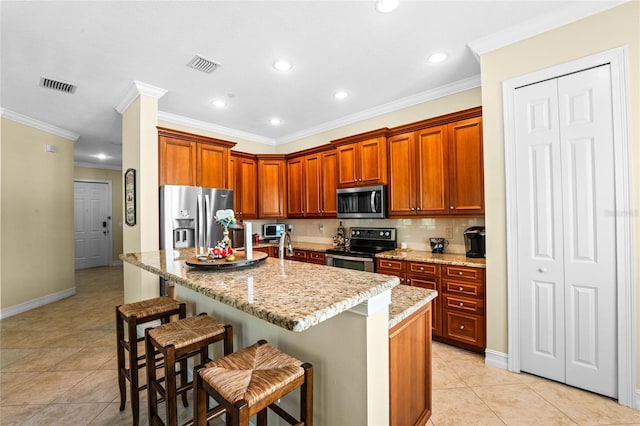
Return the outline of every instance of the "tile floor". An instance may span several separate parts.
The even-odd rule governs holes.
[[[131,425],[131,415],[128,403],[125,412],[118,412],[119,399],[116,370],[114,306],[123,302],[122,267],[110,267],[76,271],[77,295],[0,321],[0,425]],[[516,374],[484,365],[482,357],[450,346],[434,343],[433,372],[433,413],[428,425],[565,425],[640,425],[640,412],[618,405],[615,401],[526,374]],[[141,424],[146,424],[146,395],[142,395]],[[180,406],[180,421],[191,418],[191,408],[184,409]]]

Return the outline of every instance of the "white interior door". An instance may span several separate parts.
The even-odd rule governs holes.
[[[109,265],[110,229],[110,220],[109,201],[111,197],[110,188],[107,183],[85,182],[75,181],[74,187],[75,233],[75,268],[79,269]]]
[[[516,115],[517,207],[519,266],[519,297],[521,344],[521,370],[529,372],[612,397],[617,397],[617,377],[616,262],[614,162],[610,67],[606,65],[517,89],[515,96]]]

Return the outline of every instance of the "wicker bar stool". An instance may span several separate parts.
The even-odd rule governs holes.
[[[302,362],[272,347],[263,339],[255,344],[232,354],[195,368],[194,375],[194,424],[200,426],[207,425],[207,404],[209,395],[226,410],[227,418],[233,426],[248,425],[250,417],[257,413],[257,426],[267,425],[267,408],[269,408],[291,425],[299,425],[312,426],[313,418],[313,368],[311,364]],[[300,387],[300,421],[274,403],[280,398]]]
[[[118,381],[120,393],[120,411],[124,410],[126,402],[126,379],[130,382],[131,403],[134,426],[139,425],[139,391],[146,389],[146,385],[139,386],[138,371],[146,366],[145,360],[146,354],[138,354],[138,343],[144,340],[144,337],[137,338],[137,325],[159,320],[164,323],[169,322],[172,316],[176,315],[180,318],[186,318],[186,305],[169,297],[159,297],[152,299],[116,306],[117,361],[118,371]],[[124,324],[127,323],[128,337],[125,339]],[[128,361],[125,356],[125,350],[128,350]]]
[[[233,353],[233,333],[231,325],[223,324],[205,314],[191,317],[152,328],[146,329],[145,350],[147,355],[148,413],[150,425],[160,425],[164,424],[158,413],[158,403],[164,401],[166,408],[166,425],[177,426],[177,396],[181,395],[186,402],[186,392],[193,388],[193,382],[187,381],[187,359],[194,356],[200,355],[200,365],[210,361],[208,349],[211,344],[222,341],[225,356]],[[154,355],[156,351],[164,355],[164,377],[158,378],[154,364]],[[175,381],[179,372],[180,378],[180,386]],[[180,371],[176,372],[176,363],[180,363]]]

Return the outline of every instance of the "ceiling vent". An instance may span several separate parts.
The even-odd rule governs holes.
[[[73,84],[57,80],[52,79],[45,77],[40,77],[40,86],[46,88],[47,88],[72,94],[75,93],[77,86]]]
[[[210,73],[214,71],[215,68],[220,65],[210,60],[198,55],[196,55],[187,65],[192,68],[206,73]]]

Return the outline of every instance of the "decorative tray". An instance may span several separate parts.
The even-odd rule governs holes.
[[[234,252],[235,259],[230,261],[225,258],[219,259],[213,259],[209,258],[204,260],[204,256],[195,256],[185,259],[186,265],[193,267],[220,269],[227,269],[243,267],[253,265],[267,258],[268,256],[265,252],[253,251],[252,259],[247,259],[245,253],[246,252]]]

